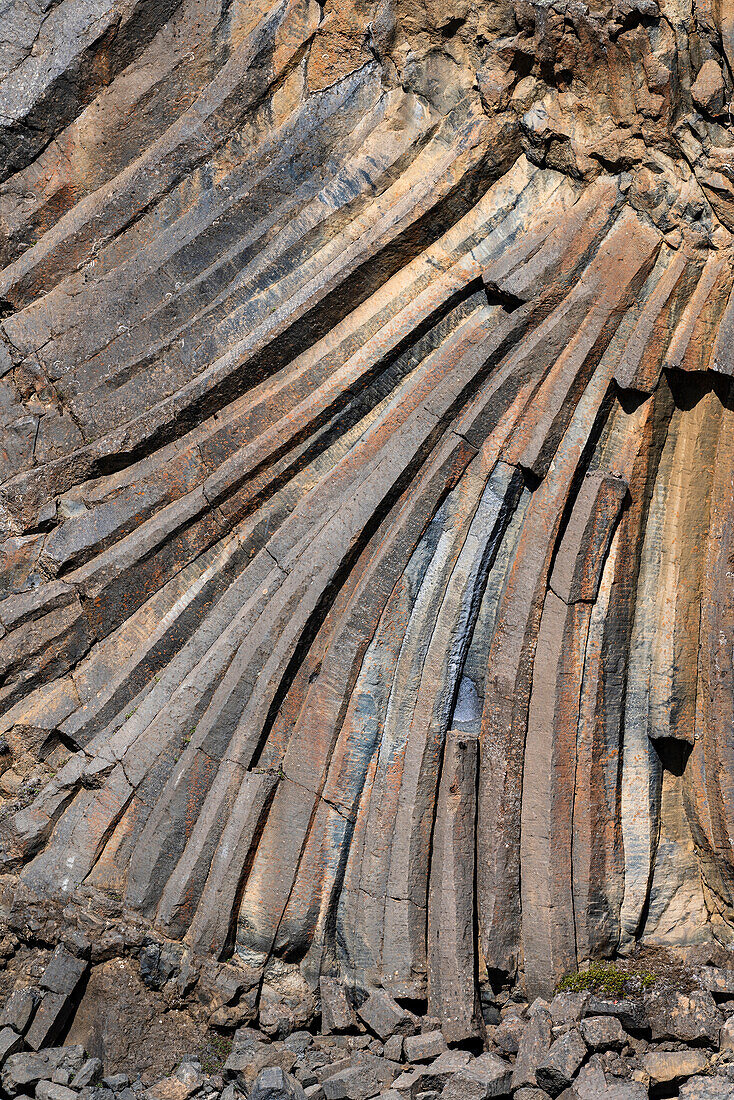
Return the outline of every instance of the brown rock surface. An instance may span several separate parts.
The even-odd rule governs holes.
[[[126,1072],[134,1078],[141,1075],[148,1080],[151,1067],[170,1072],[186,1052],[195,1050],[198,1044],[198,1035],[186,1013],[168,1010],[168,1005],[161,997],[142,988],[134,964],[117,959],[109,961],[95,970],[65,1038],[67,1044],[80,1044],[94,1057],[100,1058],[106,1066],[114,1066],[117,1072]]]
[[[272,1036],[313,1023],[327,990],[326,1030],[350,1031],[358,1014],[380,1041],[418,1028],[409,1006],[424,1005],[449,1041],[476,1041],[500,1021],[498,995],[519,979],[528,998],[550,994],[566,970],[639,944],[705,951],[734,946],[734,518],[734,129],[731,118],[734,21],[726,5],[624,0],[580,4],[563,1],[235,0],[9,2],[0,15],[0,664],[0,916],[45,951],[72,930],[87,937],[67,975],[51,971],[26,1044],[56,1042],[92,970],[70,1033],[96,1053],[106,1046],[94,989],[127,998],[134,950],[153,996],[200,996],[218,1027],[259,1023]],[[657,1034],[713,1042],[722,1020],[709,994],[686,994],[690,1008],[661,1009]],[[516,1086],[535,1088],[535,1068],[559,1039],[540,1005],[517,1042]],[[128,1045],[138,1045],[148,1024],[132,1019]]]

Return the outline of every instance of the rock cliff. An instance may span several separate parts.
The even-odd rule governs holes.
[[[251,1018],[279,996],[307,1004],[325,979],[426,1004],[451,1040],[481,1032],[481,1006],[510,983],[544,996],[583,961],[647,946],[734,943],[734,236],[734,129],[731,123],[734,10],[723,0],[514,0],[280,0],[8,0],[0,12],[0,277],[2,777],[0,908],[8,920],[53,945],[61,928],[134,928],[195,958],[228,962]]]

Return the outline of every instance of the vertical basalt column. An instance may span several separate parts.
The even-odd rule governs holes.
[[[734,235],[733,17],[722,1],[689,10],[668,0],[576,5],[560,0],[411,4],[404,0],[59,0],[47,4],[10,0],[0,20],[0,250],[0,661],[0,870],[14,889],[22,924],[28,903],[64,919],[129,919],[203,957],[240,967],[252,1011],[282,995],[284,973],[313,1006],[323,974],[349,987],[356,1003],[375,988],[424,1004],[458,1043],[482,1037],[487,1003],[518,981],[526,994],[549,993],[566,970],[645,942],[734,941],[733,519]]]
[[[446,734],[431,851],[428,914],[428,997],[430,1014],[441,1019],[443,1033],[448,1041],[460,1041],[481,1035],[481,1018],[476,979],[477,962],[476,953],[475,866],[476,791],[479,743],[476,735],[453,729]]]

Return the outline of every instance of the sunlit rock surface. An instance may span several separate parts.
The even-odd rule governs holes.
[[[477,1034],[481,993],[517,980],[541,994],[581,961],[643,944],[731,943],[734,930],[734,399],[734,133],[730,122],[734,21],[725,4],[527,2],[487,4],[285,0],[11,0],[0,13],[2,531],[2,898],[7,911],[141,920],[162,936],[238,966],[255,1005],[272,979],[317,991],[320,976],[425,1002],[453,1040]]]

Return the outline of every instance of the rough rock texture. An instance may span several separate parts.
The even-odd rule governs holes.
[[[2,489],[1,701],[2,915],[46,945],[75,929],[111,959],[114,939],[137,946],[149,988],[194,984],[201,959],[218,964],[211,1002],[219,1024],[256,1018],[269,1030],[315,1018],[322,978],[339,980],[351,999],[332,1008],[334,1029],[370,996],[425,1002],[451,1041],[478,1036],[494,993],[519,977],[533,996],[583,960],[644,944],[732,943],[734,928],[733,588],[734,138],[729,121],[734,22],[730,5],[647,0],[408,3],[404,0],[145,0],[11,1],[0,12],[0,144]],[[61,967],[33,1016],[39,1047],[63,1027],[75,971]],[[715,1011],[695,1025],[704,1036],[718,1025]]]
[[[554,1024],[552,1045],[534,1072],[527,1073],[528,1061],[498,1052],[497,1041],[502,1024],[487,1030],[484,1052],[443,1048],[439,1054],[427,1055],[427,1048],[438,1032],[429,1030],[435,1021],[427,1015],[420,1018],[421,1033],[404,1039],[396,1033],[384,1042],[372,1031],[362,1031],[354,1024],[348,1033],[324,1034],[299,1030],[276,1040],[253,1028],[238,1028],[228,1044],[229,1056],[221,1049],[197,1050],[196,1044],[178,1064],[172,1060],[140,1071],[140,1065],[88,1057],[82,1045],[71,1043],[34,1052],[23,1050],[0,1056],[2,1097],[35,1096],[37,1100],[267,1100],[433,1100],[485,1100],[495,1097],[536,1100],[559,1096],[564,1100],[637,1100],[675,1096],[728,1097],[734,1094],[734,1053],[714,1036],[694,1048],[681,1043],[682,1029],[675,1029],[672,1041],[649,1042],[638,1029],[628,1034],[614,1016],[582,1017],[581,1021],[609,1022],[620,1031],[616,1050],[589,1049],[576,1028]],[[522,1038],[538,1018],[540,1008],[509,998],[502,1008],[504,1022],[512,1019]],[[553,1021],[564,1009],[556,995],[546,1016]],[[734,1004],[721,1003],[728,1023],[734,1023]],[[655,1009],[645,994],[640,997],[641,1014]],[[527,1082],[519,1087],[512,1082],[519,1072]],[[397,1052],[391,1041],[399,1037],[404,1046]]]

